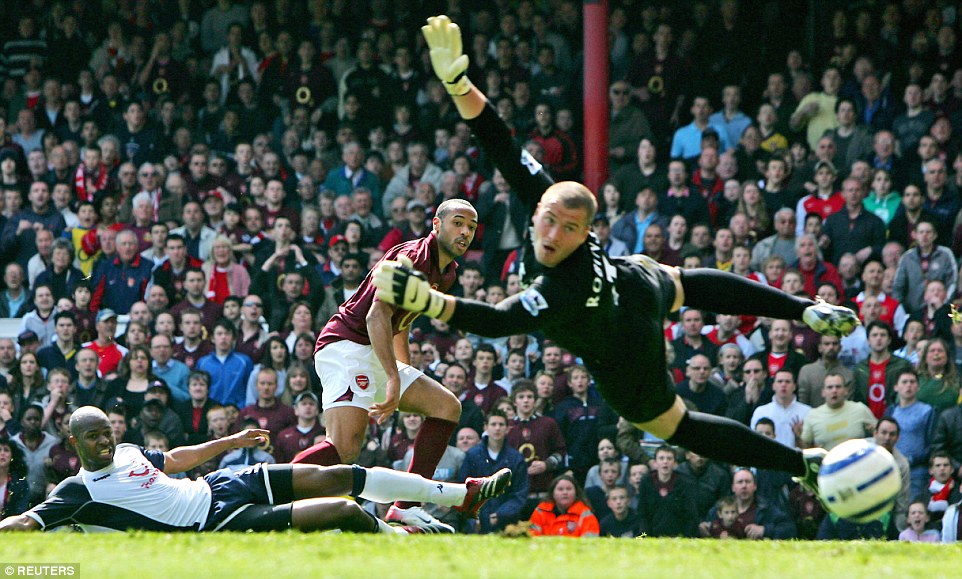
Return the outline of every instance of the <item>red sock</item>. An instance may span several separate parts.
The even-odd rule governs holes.
[[[426,418],[415,439],[413,446],[413,456],[411,465],[408,472],[414,473],[426,478],[432,478],[439,462],[446,450],[448,441],[457,426],[456,422],[434,417]],[[414,506],[419,506],[419,503],[398,501],[394,504],[400,508],[408,508]]]
[[[341,458],[334,444],[327,440],[324,441],[306,449],[297,454],[291,461],[291,463],[305,463],[323,466],[329,466],[341,464]]]

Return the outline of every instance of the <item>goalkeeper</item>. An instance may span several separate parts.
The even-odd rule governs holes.
[[[684,306],[728,314],[742,314],[801,320],[823,334],[847,335],[859,322],[851,310],[794,296],[729,273],[708,269],[682,271],[639,255],[623,258],[608,258],[589,229],[597,207],[594,195],[582,184],[571,181],[554,183],[538,163],[514,145],[507,128],[483,95],[465,75],[469,58],[463,54],[459,27],[445,16],[432,17],[422,29],[429,46],[432,66],[494,164],[531,209],[533,227],[522,260],[522,277],[529,287],[495,306],[449,296],[431,289],[422,276],[399,261],[382,261],[373,277],[380,299],[439,319],[465,331],[493,337],[539,331],[584,359],[606,401],[622,416],[641,429],[701,455],[732,464],[787,471],[817,493],[817,473],[825,450],[811,449],[804,452],[774,442],[729,419],[687,410],[675,392],[666,363],[662,324],[667,314]]]

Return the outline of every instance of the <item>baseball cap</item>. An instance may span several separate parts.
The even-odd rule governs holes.
[[[591,224],[603,223],[606,225],[610,224],[608,217],[604,214],[598,213],[600,214],[596,214]]]
[[[107,308],[101,309],[98,313],[96,317],[96,322],[104,321],[110,318],[117,318],[117,314],[112,309]]]
[[[204,198],[204,202],[212,198],[220,200],[223,204],[224,200],[223,194],[215,189],[208,192],[207,196]]]
[[[18,335],[18,344],[23,345],[30,342],[39,341],[39,337],[34,331],[30,330],[25,330]]]
[[[346,244],[347,243],[346,236],[338,234],[331,237],[329,244],[328,242],[329,247],[333,247],[337,244],[342,242]]]
[[[309,391],[305,391],[297,395],[294,400],[294,405],[299,404],[303,400],[307,398],[313,400],[315,404],[319,403],[317,395]]]
[[[816,164],[814,168],[815,172],[818,172],[821,168],[825,168],[829,169],[832,174],[837,174],[837,170],[832,162],[823,160],[819,160]]]
[[[170,394],[170,389],[167,384],[160,380],[155,380],[149,383],[147,391],[156,390],[162,390],[169,394]]]
[[[425,204],[419,200],[413,199],[407,203],[406,209],[409,211],[419,208],[426,211],[427,208]]]

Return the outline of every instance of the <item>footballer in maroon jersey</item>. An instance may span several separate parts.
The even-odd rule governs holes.
[[[425,415],[425,421],[414,442],[414,455],[409,472],[432,476],[460,417],[460,402],[449,390],[408,364],[408,328],[416,315],[378,299],[370,276],[364,279],[353,296],[341,305],[320,333],[315,349],[315,367],[323,386],[322,402],[328,439],[296,455],[293,461],[327,465],[353,462],[359,454],[371,419],[383,424],[397,409]],[[403,256],[410,260],[413,268],[423,273],[433,288],[445,293],[455,284],[457,265],[454,260],[465,253],[473,240],[478,223],[478,214],[471,204],[462,199],[447,200],[439,206],[432,221],[432,231],[424,238],[403,243],[391,248],[382,259],[397,260]],[[399,504],[388,512],[388,519],[405,522],[415,504]]]

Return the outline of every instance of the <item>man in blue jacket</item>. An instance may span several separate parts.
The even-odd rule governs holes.
[[[141,256],[136,235],[133,231],[126,230],[116,234],[117,256],[97,265],[92,276],[95,284],[90,306],[95,311],[106,307],[120,314],[127,314],[134,303],[143,300],[147,285],[150,281],[154,265],[152,261]]]
[[[234,350],[236,331],[232,323],[227,320],[223,319],[214,324],[213,335],[214,352],[203,357],[197,362],[196,369],[208,372],[212,379],[210,386],[209,397],[223,406],[232,404],[240,408],[246,404],[246,387],[253,365],[249,357]]]
[[[462,465],[459,480],[465,480],[470,477],[477,477],[490,475],[503,468],[509,468],[512,472],[511,485],[504,494],[485,503],[478,514],[480,525],[479,533],[488,533],[502,529],[507,525],[516,522],[526,501],[528,486],[527,466],[521,453],[505,444],[508,427],[508,422],[504,413],[496,409],[487,416],[484,436],[482,443],[469,450]]]

